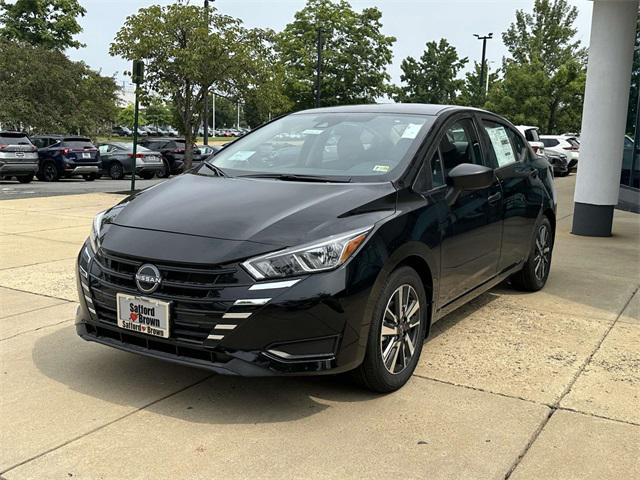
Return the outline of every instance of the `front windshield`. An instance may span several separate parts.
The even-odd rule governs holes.
[[[420,140],[433,121],[433,117],[423,115],[367,113],[306,113],[291,115],[276,121],[230,144],[207,161],[234,175],[297,175],[327,177],[364,177],[371,181],[406,166],[406,157],[412,145]]]

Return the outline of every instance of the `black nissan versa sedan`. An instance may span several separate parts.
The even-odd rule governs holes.
[[[507,278],[515,288],[532,291],[542,288],[548,277],[554,238],[556,202],[550,164],[534,154],[523,137],[509,122],[487,111],[452,106],[401,104],[336,107],[298,112],[273,121],[225,147],[195,170],[135,194],[95,218],[92,233],[78,256],[78,288],[81,293],[76,325],[80,337],[132,352],[224,373],[248,376],[352,372],[368,388],[381,392],[396,390],[408,380],[418,363],[423,341],[435,321]]]

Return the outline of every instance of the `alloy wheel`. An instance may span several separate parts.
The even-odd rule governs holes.
[[[551,251],[549,230],[546,225],[541,225],[538,230],[535,242],[534,267],[534,272],[537,280],[542,281],[544,280],[548,272],[550,263]]]
[[[411,285],[403,284],[394,291],[388,301],[384,312],[380,335],[380,350],[385,368],[392,374],[398,374],[405,370],[410,363],[416,351],[420,346],[418,340],[421,318],[421,308],[419,298],[415,290]]]
[[[54,181],[57,179],[58,173],[57,175],[57,170],[55,164],[51,162],[46,162],[43,168],[43,177],[45,181],[50,182]]]

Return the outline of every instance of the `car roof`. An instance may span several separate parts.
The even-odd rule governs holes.
[[[15,138],[24,137],[28,135],[24,132],[14,131],[0,131],[0,135],[8,137],[17,137]]]
[[[388,103],[386,104],[369,104],[328,107],[304,110],[293,114],[293,115],[307,113],[380,113],[403,114],[416,114],[433,116],[437,116],[445,112],[474,110],[475,111],[483,111],[483,110],[471,107],[452,105],[426,104],[414,103]]]

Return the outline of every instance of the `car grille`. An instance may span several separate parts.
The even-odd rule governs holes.
[[[90,268],[90,289],[97,316],[100,321],[117,325],[116,310],[116,293],[145,296],[137,288],[134,277],[139,267],[146,263],[152,263],[160,270],[162,281],[161,285],[151,296],[157,299],[171,302],[171,337],[184,342],[200,344],[205,340],[217,323],[221,323],[222,317],[233,305],[235,298],[228,295],[238,287],[243,288],[253,283],[247,273],[236,265],[226,266],[211,266],[176,264],[116,255],[102,250],[95,256]]]

